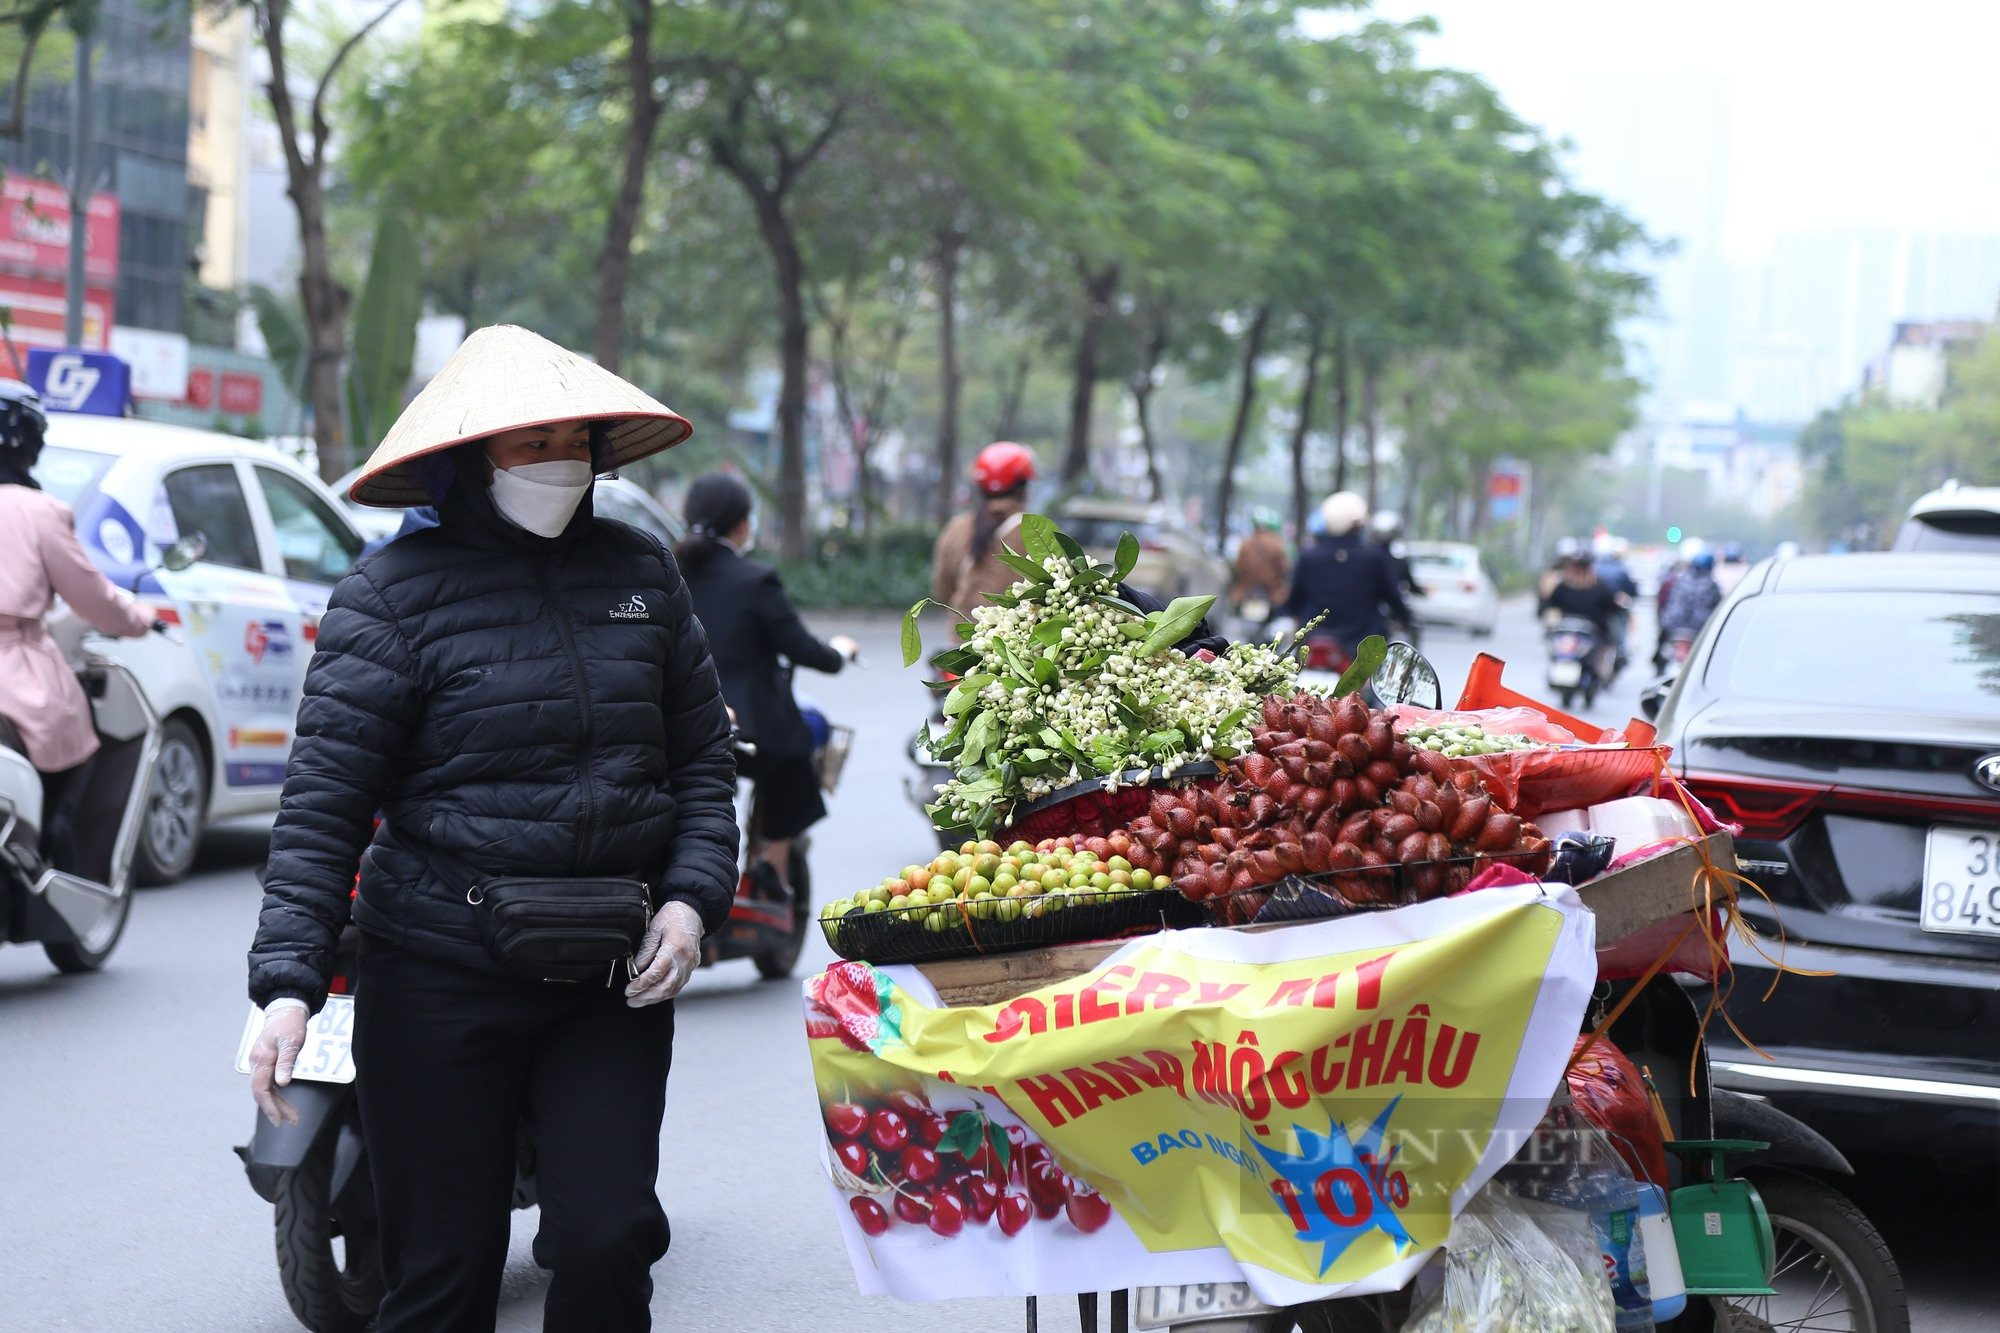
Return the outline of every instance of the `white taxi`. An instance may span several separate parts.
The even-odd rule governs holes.
[[[277,809],[305,670],[331,589],[352,567],[365,542],[334,496],[317,478],[274,449],[245,439],[139,419],[50,412],[46,444],[34,474],[47,492],[73,507],[82,546],[114,582],[161,606],[182,634],[107,641],[102,650],[133,668],[165,725],[133,868],[141,883],[169,883],[188,872],[204,828],[219,820]],[[160,553],[185,535],[202,537],[203,558],[179,573],[158,568]]]

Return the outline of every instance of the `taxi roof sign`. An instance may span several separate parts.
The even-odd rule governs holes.
[[[105,416],[125,416],[131,400],[131,374],[129,364],[112,353],[76,348],[31,348],[28,352],[27,381],[41,397],[46,410]]]

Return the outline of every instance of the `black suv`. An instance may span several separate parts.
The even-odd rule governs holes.
[[[1688,786],[1723,817],[1744,826],[1737,846],[1744,872],[1771,900],[1744,891],[1741,908],[1769,953],[1795,968],[1831,976],[1784,975],[1767,1001],[1773,966],[1736,939],[1730,1017],[1773,1062],[1743,1047],[1719,1021],[1710,1030],[1716,1084],[1769,1098],[1847,1147],[2000,1161],[2000,555],[1888,554],[1780,558],[1751,569],[1705,630],[1661,710],[1659,730]]]

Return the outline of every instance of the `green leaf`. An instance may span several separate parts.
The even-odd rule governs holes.
[[[1371,635],[1363,640],[1358,647],[1353,662],[1339,679],[1334,689],[1334,697],[1344,697],[1357,691],[1374,675],[1386,658],[1387,642],[1383,636]]]
[[[366,278],[351,317],[348,383],[351,417],[347,427],[351,442],[363,451],[372,450],[402,412],[404,395],[413,364],[417,324],[423,309],[422,257],[417,235],[409,220],[399,211],[389,210],[379,218]]]
[[[1103,605],[1126,613],[1135,617],[1142,615],[1138,607],[1132,603],[1120,597],[1105,593],[1092,594],[1091,600]]]
[[[997,714],[990,712],[980,712],[968,728],[960,761],[962,767],[974,767],[992,744],[999,740],[1000,723]]]
[[[1054,540],[1061,553],[1080,569],[1087,567],[1088,558],[1083,548],[1069,536],[1058,531],[1054,535]]]
[[[922,642],[917,619],[932,599],[922,598],[909,608],[903,620],[901,630],[901,648],[904,668],[908,668],[916,663],[922,655]]]
[[[997,1123],[989,1123],[987,1127],[988,1133],[988,1140],[991,1144],[1003,1177],[1008,1169],[1011,1150],[1011,1144],[1004,1127]]]
[[[1058,674],[1058,668],[1054,662],[1045,658],[1037,658],[1033,664],[1035,681],[1038,686],[1045,686],[1053,683]]]
[[[1122,582],[1136,566],[1140,553],[1140,545],[1135,535],[1129,531],[1122,534],[1117,545],[1112,575],[1113,583]]]
[[[1003,546],[994,548],[993,556],[1031,582],[1043,585],[1052,584],[1053,578],[1040,564]]]
[[[954,675],[962,674],[981,664],[982,659],[980,654],[967,646],[960,646],[942,651],[931,658],[931,663],[938,671]]]
[[[1044,620],[1037,625],[1031,636],[1033,641],[1049,647],[1061,642],[1061,630],[1071,627],[1072,621],[1068,616],[1057,615]]]
[[[979,692],[995,681],[996,677],[990,674],[981,674],[964,678],[955,687],[944,703],[943,710],[945,716],[953,717],[979,706]]]
[[[955,622],[953,628],[958,638],[962,641],[969,641],[977,634],[977,625],[970,620]]]
[[[1175,645],[1198,626],[1216,600],[1214,594],[1202,597],[1175,599],[1159,617],[1135,654],[1142,658],[1152,657]]]
[[[1055,524],[1044,515],[1030,513],[1023,515],[1019,529],[1021,545],[1027,557],[1038,563],[1057,553]]]
[[[1017,607],[1021,604],[1021,599],[1007,593],[990,593],[985,595],[987,601],[994,606],[1011,609]]]
[[[953,1116],[944,1135],[940,1139],[937,1146],[939,1152],[952,1151],[969,1160],[978,1154],[987,1140],[984,1117],[975,1112],[965,1111]]]

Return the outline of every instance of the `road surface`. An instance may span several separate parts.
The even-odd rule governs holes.
[[[250,824],[211,835],[194,876],[179,886],[140,893],[125,940],[103,974],[60,978],[34,948],[0,948],[0,1330],[200,1330],[204,1333],[286,1333],[297,1328],[276,1282],[269,1208],[252,1194],[230,1146],[246,1141],[253,1114],[245,1080],[230,1067],[245,1015],[242,956],[253,931],[267,831]],[[818,1128],[794,984],[759,982],[746,962],[701,972],[681,1001],[660,1184],[673,1224],[674,1247],[655,1271],[655,1326],[663,1330],[872,1328],[887,1333],[1013,1333],[1024,1325],[1018,1302],[968,1301],[940,1309],[857,1296],[812,1145]],[[824,901],[916,857],[928,845],[927,823],[902,797],[903,743],[923,705],[915,675],[898,669],[893,617],[815,617],[822,633],[844,630],[862,640],[867,667],[803,685],[858,736],[854,756],[810,853],[818,895]],[[1868,1206],[1880,1213],[1919,1296],[1918,1330],[1943,1332],[1994,1328],[1995,1287],[1984,1242],[2000,1232],[1994,1177],[1893,1160],[1869,1163]],[[1531,694],[1539,688],[1540,641],[1525,603],[1511,602],[1489,641],[1438,630],[1426,639],[1450,698],[1480,648],[1513,660],[1508,680]],[[538,1330],[542,1282],[527,1253],[535,1218],[517,1215],[500,1328]],[[1592,711],[1593,720],[1616,723],[1635,712],[1638,677],[1627,675]],[[814,971],[830,956],[816,940],[799,973]],[[1045,1308],[1051,1329],[1076,1326],[1066,1311]]]

